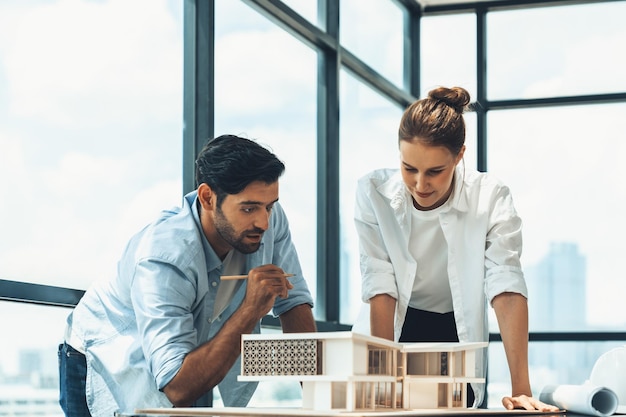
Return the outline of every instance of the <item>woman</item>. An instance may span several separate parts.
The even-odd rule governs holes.
[[[528,330],[527,291],[520,263],[522,244],[521,221],[516,212],[509,189],[491,175],[471,170],[463,164],[465,133],[463,112],[471,99],[465,88],[441,88],[431,90],[427,98],[415,102],[403,113],[399,130],[400,169],[382,169],[371,172],[359,180],[357,195],[355,219],[360,245],[363,300],[369,304],[369,325],[357,322],[352,330],[402,342],[443,341],[475,342],[488,340],[487,302],[495,309],[511,375],[512,395],[502,399],[503,407],[557,411],[556,407],[547,405],[532,397],[528,371]],[[479,406],[484,398],[484,384],[473,384],[467,406]],[[477,375],[485,376],[486,352],[476,360]]]

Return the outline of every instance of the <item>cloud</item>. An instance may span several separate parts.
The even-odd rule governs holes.
[[[216,52],[215,79],[220,81],[215,85],[217,110],[221,114],[242,117],[258,116],[267,113],[276,113],[290,107],[310,107],[316,105],[301,97],[315,97],[316,73],[316,53],[280,29],[274,28],[268,31],[248,29],[225,35],[216,41]]]
[[[0,131],[0,176],[3,180],[0,183],[0,201],[4,202],[0,206],[0,216],[6,218],[4,214],[9,205],[5,202],[15,201],[19,201],[28,193],[29,185],[29,171],[26,166],[25,161],[25,152],[20,138]],[[16,187],[17,178],[20,184]]]
[[[157,218],[161,210],[169,209],[175,206],[180,206],[182,203],[181,193],[182,187],[181,181],[172,180],[170,181],[162,181],[142,190],[132,197],[127,203],[123,205],[123,212],[120,213],[119,220],[116,225],[114,231],[115,240],[118,242],[118,246],[125,245],[132,235],[136,233],[143,227]]]
[[[120,185],[128,175],[132,167],[133,162],[126,159],[99,157],[90,154],[70,151],[62,156],[57,166],[42,172],[42,180],[48,187],[50,192],[57,196],[62,197],[72,193],[73,198],[78,198],[83,195],[92,193],[101,186],[110,187]]]
[[[111,208],[108,216],[91,216],[89,210],[82,209],[75,199],[68,199],[66,203],[63,198],[50,204],[46,201],[35,201],[13,206],[10,216],[14,218],[28,219],[27,223],[17,221],[21,234],[16,231],[9,231],[9,236],[15,237],[10,241],[2,241],[0,255],[3,277],[9,279],[43,283],[71,288],[87,288],[94,280],[107,278],[115,273],[115,266],[128,239],[141,228],[156,218],[160,210],[180,204],[180,191],[182,187],[179,181],[165,181],[154,184],[128,199],[119,199]],[[103,194],[101,199],[89,199],[88,205],[106,204],[110,198]],[[20,241],[25,237],[27,241]]]
[[[623,89],[623,75],[626,71],[626,55],[616,52],[626,49],[626,30],[622,31],[588,37],[579,42],[573,42],[565,47],[563,58],[562,72],[529,84],[522,96],[531,98],[551,96],[585,94],[595,94],[607,92],[614,92],[621,83]]]
[[[3,56],[8,85],[9,110],[14,117],[35,118],[39,121],[61,126],[100,126],[111,123],[135,124],[150,118],[168,116],[172,106],[159,104],[174,101],[182,105],[182,98],[171,79],[182,80],[182,30],[168,10],[166,0],[110,0],[106,2],[85,2],[77,0],[61,0],[53,3],[46,3],[34,8],[14,8],[6,11],[12,17],[1,21],[7,24],[0,29],[0,50]],[[136,16],[142,16],[143,20],[139,23]]]

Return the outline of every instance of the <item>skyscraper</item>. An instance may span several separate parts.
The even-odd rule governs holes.
[[[535,265],[524,268],[529,291],[530,331],[579,331],[586,326],[586,257],[579,252],[577,243],[571,242],[554,242],[550,244],[548,253]]]

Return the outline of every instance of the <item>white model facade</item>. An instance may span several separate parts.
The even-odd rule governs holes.
[[[276,379],[293,379],[301,382],[303,389],[303,408],[318,410],[347,410],[462,408],[466,408],[467,384],[471,382],[484,382],[484,378],[475,377],[475,356],[477,350],[486,347],[488,343],[421,343],[399,344],[380,338],[350,332],[304,333],[246,335],[242,337],[242,367],[239,381],[266,381]]]

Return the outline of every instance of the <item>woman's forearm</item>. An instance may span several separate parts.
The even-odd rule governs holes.
[[[523,395],[532,396],[531,388],[529,379],[528,362],[528,308],[526,298],[520,294],[516,293],[504,293],[497,296],[493,299],[492,304],[496,314],[510,372],[511,378],[512,395],[515,396]]]
[[[370,319],[371,333],[372,335],[390,340],[394,340],[394,318],[396,306],[396,299],[386,294],[381,294],[375,296],[370,299]]]

